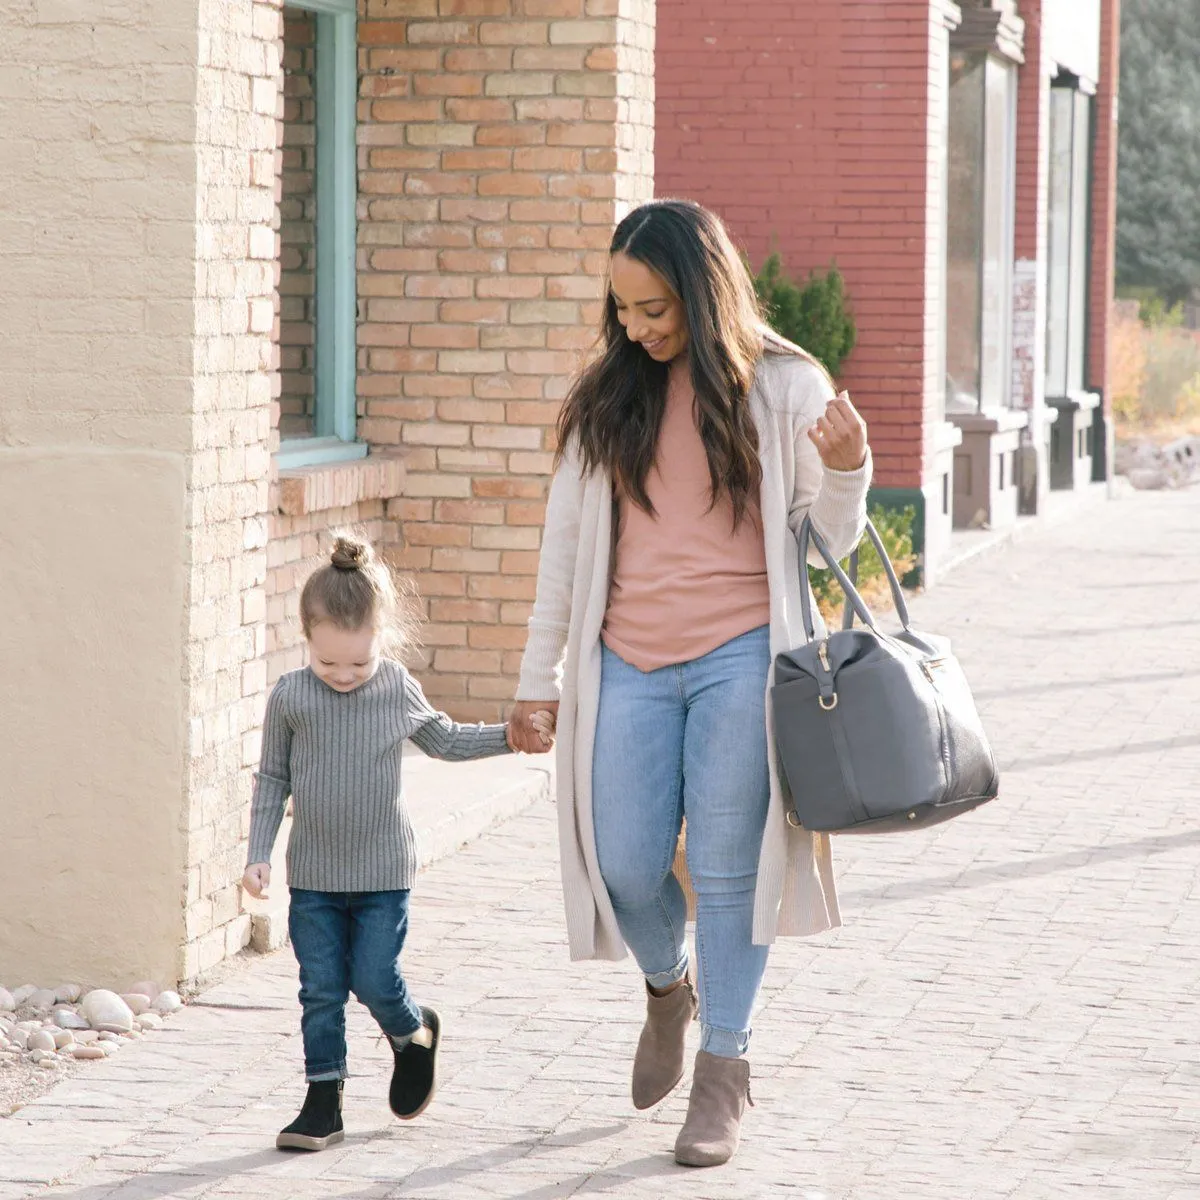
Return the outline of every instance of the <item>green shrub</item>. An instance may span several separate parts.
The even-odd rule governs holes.
[[[916,510],[912,504],[898,509],[875,504],[870,507],[869,516],[878,531],[898,576],[903,579],[915,564],[913,538]],[[864,534],[859,553],[858,589],[869,605],[878,605],[890,596],[885,570],[872,542]],[[831,570],[808,565],[809,577],[819,608],[829,623],[840,618],[844,597],[842,590]],[[839,564],[845,569],[849,562],[848,557]]]
[[[1146,366],[1140,401],[1141,416],[1151,421],[1170,421],[1195,415],[1197,393],[1200,389],[1200,339],[1186,331],[1168,325],[1151,328],[1146,341]]]
[[[855,344],[856,327],[847,307],[843,277],[834,265],[823,277],[812,271],[803,286],[784,274],[780,255],[772,254],[757,275],[752,274],[754,285],[770,325],[777,333],[800,346],[822,362],[832,375],[836,376],[842,363]]]
[[[1181,327],[1184,319],[1184,307],[1181,301],[1170,307],[1162,296],[1152,292],[1140,301],[1139,318],[1148,327],[1156,329],[1164,328],[1168,329]]]

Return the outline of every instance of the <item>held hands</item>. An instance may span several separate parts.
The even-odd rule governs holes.
[[[535,754],[548,752],[553,747],[559,705],[557,701],[518,701],[509,717],[507,736],[509,747],[516,752]]]
[[[242,886],[251,897],[257,899],[269,899],[267,888],[269,888],[271,872],[270,863],[254,863],[246,867],[243,877]]]
[[[867,448],[867,433],[866,424],[849,399],[847,392],[842,391],[827,406],[824,414],[808,432],[808,436],[817,449],[825,468],[838,471],[855,471],[865,463]]]

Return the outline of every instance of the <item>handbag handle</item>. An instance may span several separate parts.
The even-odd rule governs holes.
[[[799,569],[801,577],[801,595],[802,615],[806,639],[811,642],[816,639],[812,611],[812,603],[806,569],[810,541],[834,575],[846,596],[848,613],[843,628],[852,627],[854,614],[870,628],[875,629],[873,616],[854,584],[831,553],[822,536],[806,514],[802,523],[799,539]],[[910,618],[903,592],[881,538],[872,522],[866,519],[865,529],[875,547],[887,575],[894,604],[903,628],[907,630],[910,624]]]
[[[889,586],[897,613],[905,630],[910,629],[910,619],[904,594],[881,538],[873,524],[868,519],[867,532],[872,540],[889,579]],[[857,588],[861,541],[860,546],[855,548],[850,556],[848,570],[850,580]],[[843,622],[843,631],[853,628],[855,613],[853,607],[847,603],[844,607]]]

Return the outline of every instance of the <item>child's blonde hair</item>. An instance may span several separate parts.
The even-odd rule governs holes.
[[[380,561],[370,544],[352,533],[337,534],[329,562],[313,571],[304,585],[300,599],[300,616],[303,633],[308,639],[315,625],[327,620],[342,630],[355,631],[369,626],[383,635],[385,652],[396,659],[417,644],[420,621],[411,587],[407,582],[399,587],[386,565]]]

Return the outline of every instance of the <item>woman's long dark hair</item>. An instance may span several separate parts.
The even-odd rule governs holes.
[[[698,428],[707,453],[713,504],[724,492],[731,502],[736,527],[762,483],[757,438],[748,400],[757,365],[764,351],[764,326],[751,279],[720,219],[694,202],[661,199],[637,208],[616,227],[609,255],[620,252],[642,263],[662,278],[682,303],[688,336],[687,355],[697,404]],[[606,469],[616,487],[646,512],[654,512],[645,484],[654,463],[666,402],[668,365],[653,360],[642,347],[629,340],[619,320],[611,290],[606,297],[601,336],[602,354],[581,373],[569,392],[557,425],[560,450],[574,441],[585,471]]]

